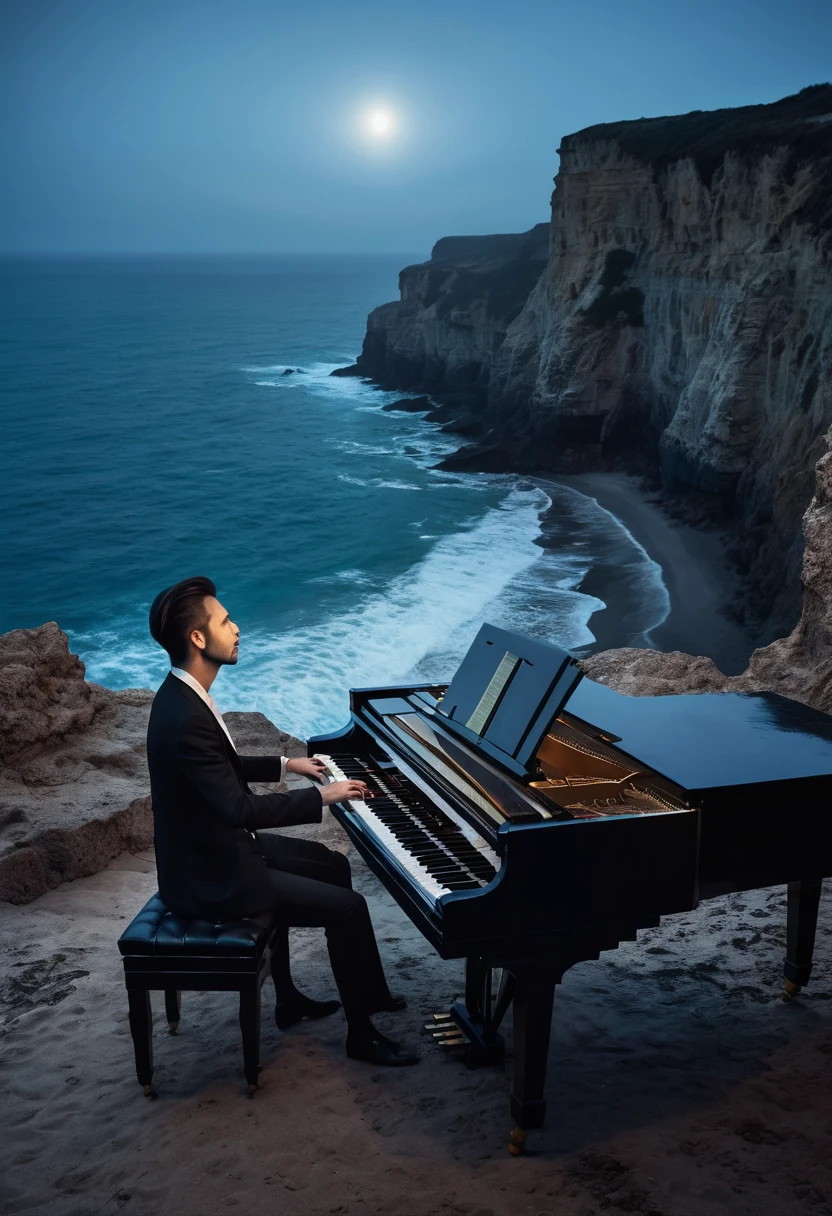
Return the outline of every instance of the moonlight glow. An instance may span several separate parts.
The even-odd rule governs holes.
[[[366,122],[369,133],[377,139],[389,138],[394,132],[395,124],[393,115],[388,111],[381,109],[375,109],[366,116]]]

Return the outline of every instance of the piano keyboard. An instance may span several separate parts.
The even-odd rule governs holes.
[[[485,886],[494,878],[502,862],[486,843],[474,844],[451,819],[398,770],[381,770],[370,767],[360,758],[347,755],[318,755],[333,780],[361,780],[375,792],[370,804],[363,801],[349,801],[344,804],[377,839],[385,851],[403,867],[420,888],[434,900],[452,891],[476,890]]]

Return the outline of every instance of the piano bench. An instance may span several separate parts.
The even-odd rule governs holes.
[[[244,1072],[251,1096],[258,1086],[260,1038],[260,988],[270,970],[274,937],[279,925],[275,910],[231,922],[213,924],[204,920],[176,917],[155,894],[119,937],[129,1005],[129,1022],[134,1047],[137,1076],[147,1099],[154,1098],[153,1081],[151,991],[164,990],[169,1033],[178,1034],[181,991],[235,991],[240,993],[240,1022],[243,1044]]]

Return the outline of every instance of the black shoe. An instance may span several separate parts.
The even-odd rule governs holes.
[[[278,1001],[275,1007],[275,1022],[279,1029],[284,1030],[305,1018],[316,1020],[331,1015],[342,1006],[338,1000],[322,1001],[316,1001],[302,994],[297,995],[284,1001]]]
[[[419,1056],[402,1045],[397,1043],[374,1031],[372,1035],[358,1040],[353,1039],[348,1035],[346,1042],[346,1053],[349,1058],[385,1066],[405,1066],[414,1065],[419,1062]]]

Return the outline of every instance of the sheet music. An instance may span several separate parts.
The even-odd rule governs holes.
[[[520,658],[510,652],[506,652],[473,713],[467,721],[466,726],[480,736],[483,734],[500,698],[521,662]]]

